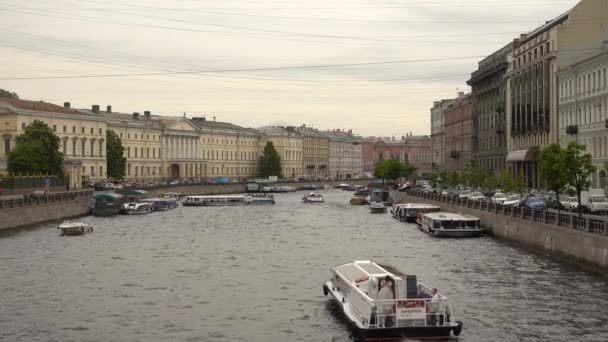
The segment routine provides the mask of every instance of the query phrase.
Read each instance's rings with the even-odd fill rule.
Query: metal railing
[[[608,220],[585,216],[581,217],[574,213],[558,213],[546,210],[537,210],[524,207],[512,206],[507,206],[486,201],[474,201],[467,198],[461,198],[457,195],[443,195],[435,193],[426,193],[419,191],[408,191],[408,195],[444,203],[483,211],[487,211],[508,216],[516,217],[522,219],[576,230],[595,234],[608,235]]]
[[[81,191],[52,193],[44,195],[35,195],[18,198],[0,199],[0,210],[5,209],[19,208],[46,204],[51,203],[70,201],[80,198],[91,198],[93,192],[89,190],[85,190]]]
[[[391,328],[421,326],[449,326],[454,324],[451,314],[448,301],[443,298],[414,298],[410,299],[401,299],[379,300],[374,301],[376,312],[372,311],[372,316],[369,325],[370,328]],[[402,308],[409,312],[404,318],[401,314]]]

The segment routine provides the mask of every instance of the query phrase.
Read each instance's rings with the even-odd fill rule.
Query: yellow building
[[[257,131],[249,128],[245,128],[229,123],[216,121],[215,118],[208,120],[204,117],[196,117],[191,119],[191,122],[199,129],[201,137],[199,143],[201,153],[201,157],[205,160],[203,168],[203,177],[211,178],[215,177],[248,178],[255,177],[258,171],[257,168],[259,156],[258,145],[259,139],[259,135]]]
[[[302,155],[304,176],[311,179],[316,179],[329,177],[329,161],[330,147],[329,138],[318,130],[304,125],[296,129],[302,135]]]
[[[61,139],[60,151],[64,154],[66,165],[70,165],[70,182],[71,188],[79,186],[81,182],[96,180],[102,180],[106,178],[106,156],[105,137],[107,126],[105,118],[99,114],[87,113],[72,109],[67,101],[63,107],[40,101],[32,101],[4,98],[0,98],[0,135],[1,139],[0,146],[0,173],[6,172],[7,166],[7,154],[15,147],[15,138],[22,133],[25,128],[35,120],[39,120],[46,123]]]
[[[302,135],[293,127],[264,126],[258,130],[261,134],[260,138],[259,149],[260,153],[263,151],[264,147],[268,141],[272,142],[276,150],[279,154],[281,158],[281,162],[282,172],[284,177],[298,178],[303,176],[302,143]]]

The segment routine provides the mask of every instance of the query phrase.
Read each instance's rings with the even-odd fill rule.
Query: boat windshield
[[[570,197],[569,200],[571,202],[577,202],[578,201],[577,197]]]
[[[470,220],[472,221],[466,221],[466,227],[470,228],[474,228],[478,226],[478,221]]]

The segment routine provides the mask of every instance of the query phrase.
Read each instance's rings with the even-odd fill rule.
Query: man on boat
[[[380,312],[382,315],[386,315],[384,318],[384,326],[389,328],[392,324],[393,304],[394,297],[392,287],[393,284],[391,278],[387,275],[384,280],[381,281],[381,288],[378,294],[377,300],[386,301],[379,306]]]

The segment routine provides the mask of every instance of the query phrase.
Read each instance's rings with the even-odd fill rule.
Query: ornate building
[[[329,176],[333,178],[343,179],[348,178],[356,178],[361,177],[363,172],[362,165],[362,139],[352,134],[352,130],[346,131],[340,129],[324,132],[329,140],[329,165]]]
[[[411,132],[403,141],[403,149],[404,161],[416,167],[416,173],[418,177],[423,177],[432,173],[433,172],[432,165],[433,160],[432,147],[432,141],[430,136],[426,135],[414,136]]]
[[[258,130],[261,133],[259,147],[261,152],[268,141],[272,141],[276,150],[279,154],[281,158],[281,163],[283,175],[285,177],[297,178],[303,176],[302,143],[302,137],[300,133],[296,131],[295,127],[264,126]]]
[[[517,41],[505,46],[479,62],[477,70],[471,74],[471,79],[467,82],[472,88],[473,114],[473,159],[481,166],[499,173],[506,168],[506,158],[507,154],[505,106],[506,100],[506,75],[508,67],[508,56],[517,45]]]
[[[575,140],[587,146],[587,152],[591,153],[594,165],[598,168],[591,178],[593,188],[606,188],[606,172],[604,168],[608,160],[608,137],[606,133],[608,126],[608,85],[607,81],[608,55],[608,44],[606,44],[604,52],[564,67],[558,72],[559,92],[559,114],[560,142],[564,147],[571,141]]]
[[[473,130],[472,109],[472,103],[470,94],[459,93],[459,97],[452,101],[445,112],[445,120],[444,127],[446,158],[444,167],[446,170],[462,172],[468,163],[473,159],[472,152],[473,145],[472,134]]]
[[[316,179],[329,177],[329,138],[318,130],[304,125],[295,129],[302,135],[302,144],[303,164],[304,176],[311,179]]]
[[[431,109],[431,140],[432,138],[433,168],[436,172],[445,169],[446,156],[445,133],[445,112],[452,100],[446,99],[434,102],[433,106]]]

